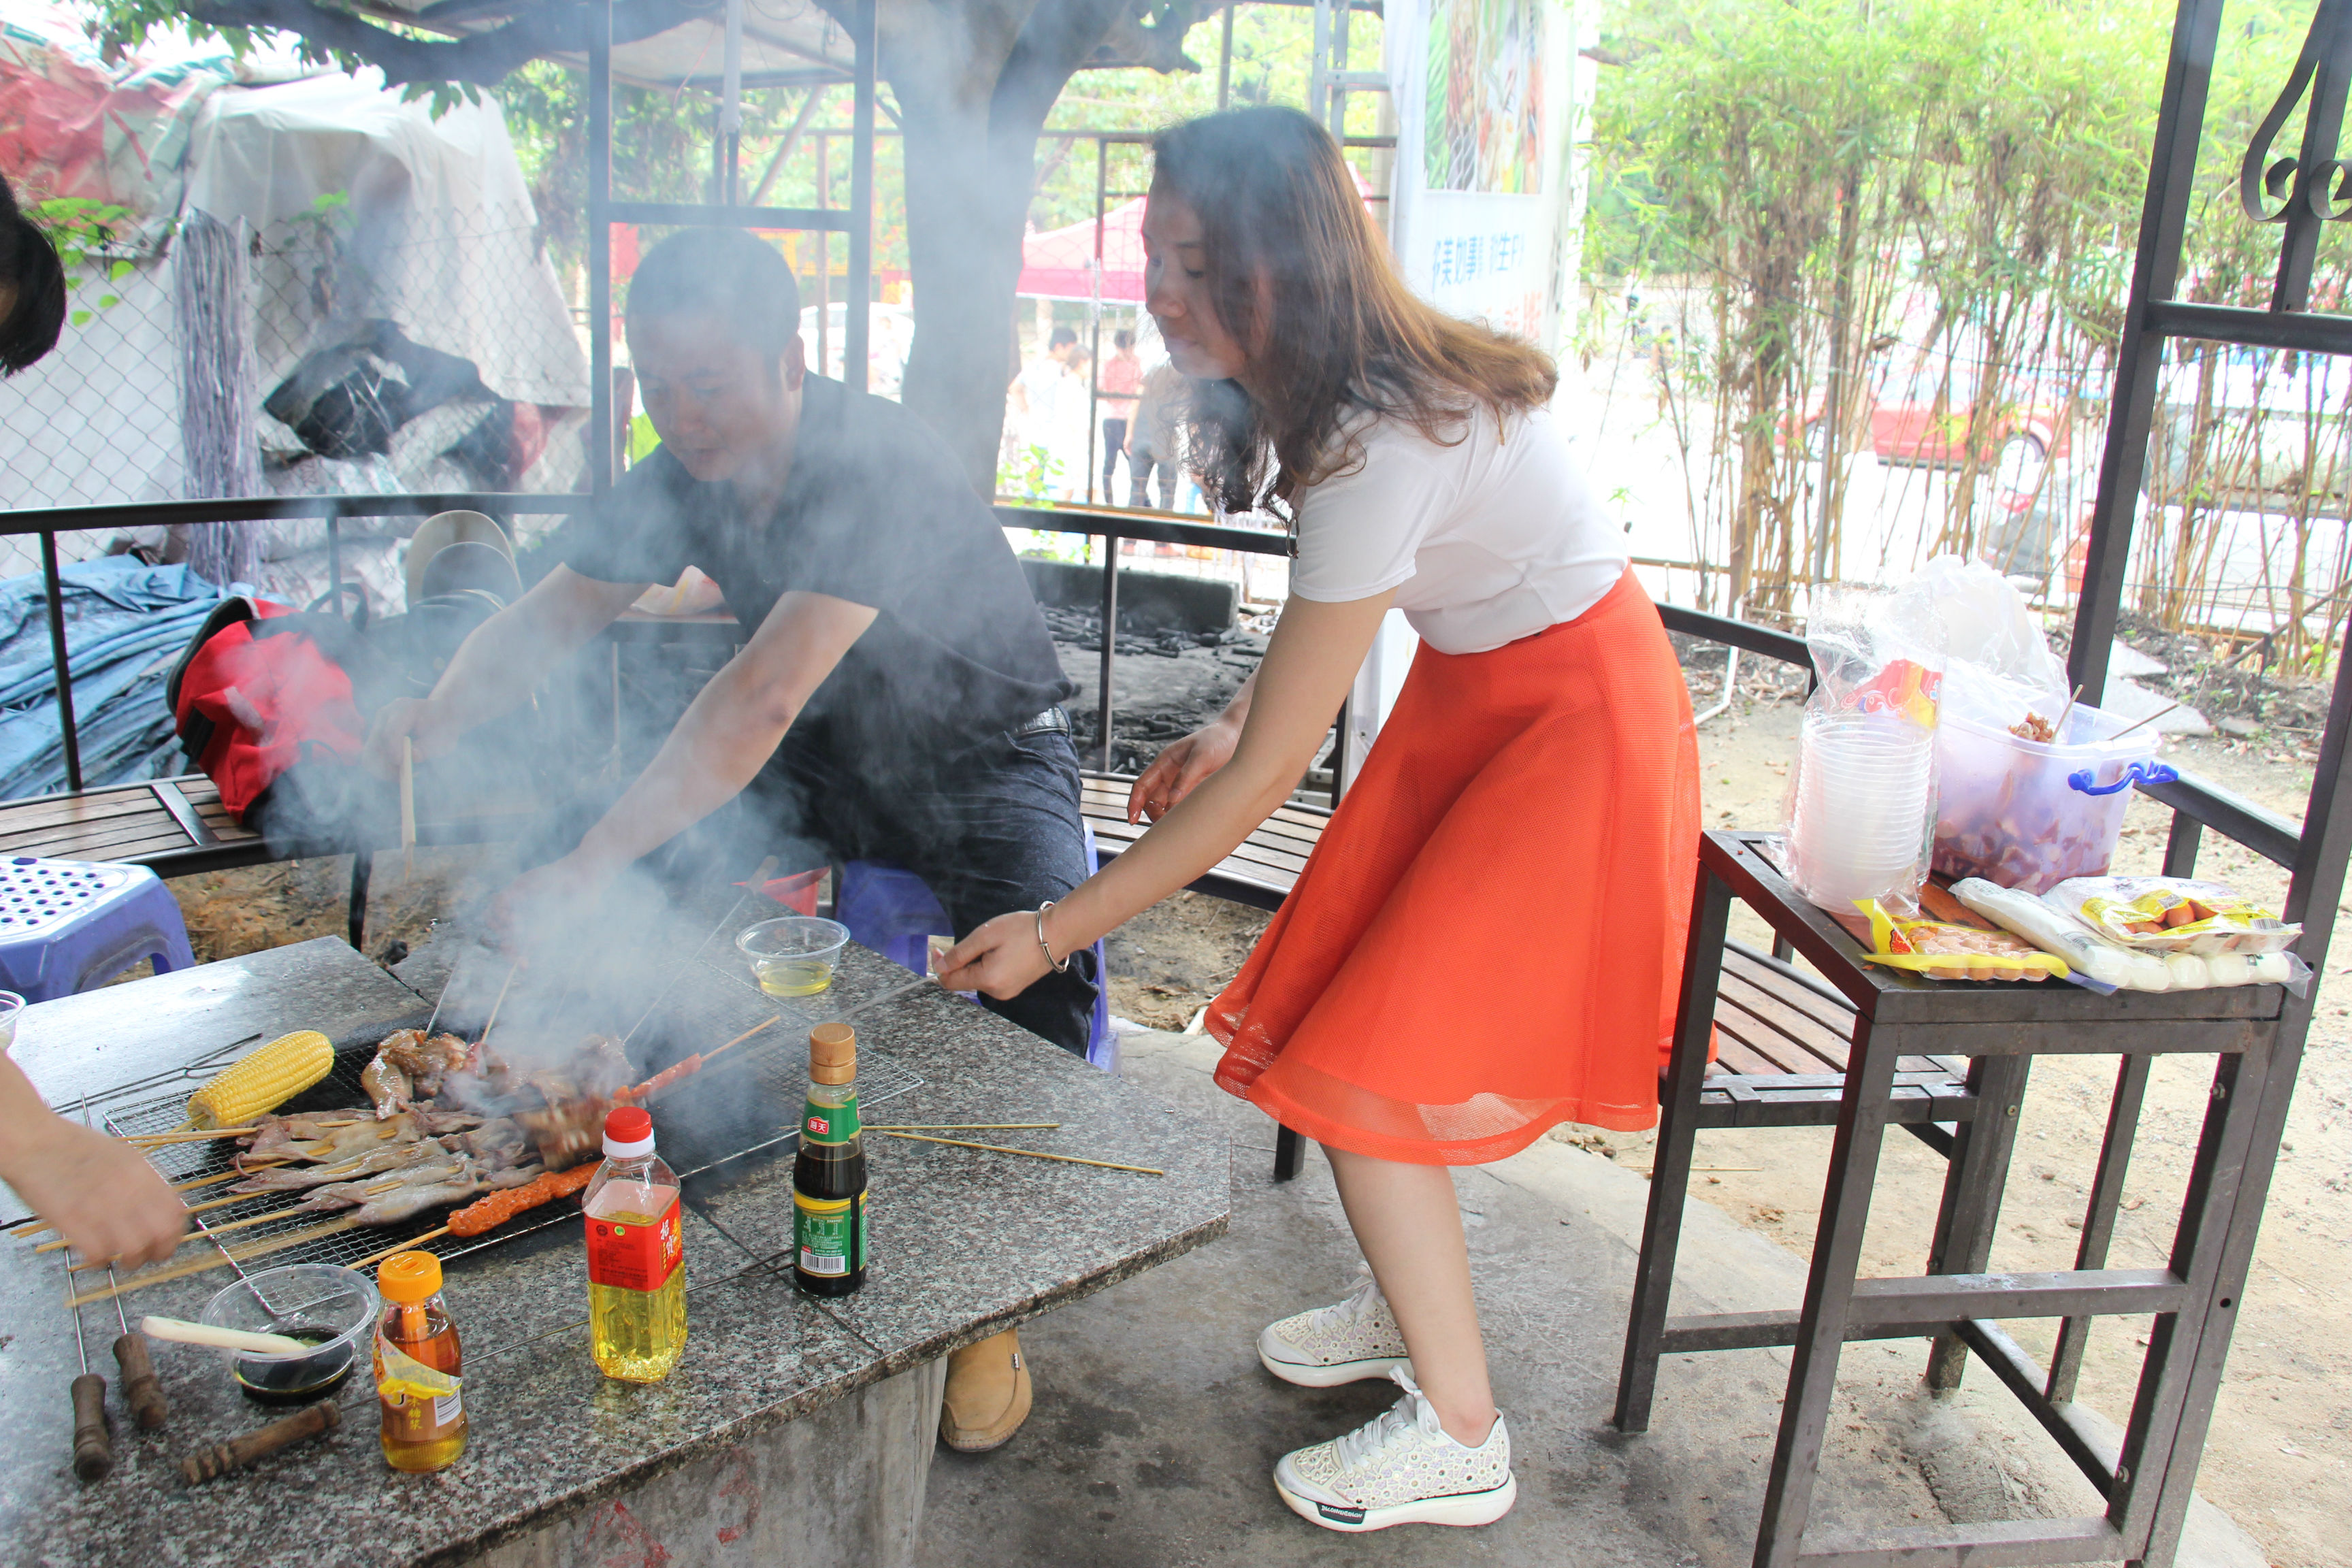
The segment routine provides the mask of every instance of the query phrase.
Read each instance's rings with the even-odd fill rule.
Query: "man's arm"
[[[814,691],[876,618],[877,609],[825,595],[793,591],[783,595],[748,644],[706,684],[643,773],[565,858],[527,874],[500,896],[499,920],[521,930],[523,906],[543,900],[559,903],[594,894],[631,862],[658,847],[734,797],[758,774]]]
[[[363,764],[381,778],[397,775],[403,735],[410,738],[419,759],[447,753],[466,732],[520,706],[549,674],[621,615],[643,593],[646,584],[603,583],[559,565],[521,598],[490,618],[467,637],[426,700],[404,700],[387,704],[373,722],[362,756]]]

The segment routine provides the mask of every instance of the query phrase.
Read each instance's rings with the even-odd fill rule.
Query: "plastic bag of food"
[[[1967,908],[2042,949],[2064,959],[2071,966],[2094,979],[2118,988],[2158,992],[2171,989],[2170,976],[2159,956],[2141,953],[2107,942],[2032,894],[1996,885],[1979,877],[1953,882],[1950,891]]]
[[[2010,932],[1893,915],[1874,900],[1858,905],[1871,923],[1871,949],[1867,962],[1947,980],[2039,982],[2052,976],[2064,978],[2070,971],[2065,961]]]
[[[2120,989],[2159,992],[2268,983],[2286,985],[2299,996],[2307,994],[2312,972],[2299,956],[2290,952],[2196,953],[2146,951],[2113,941],[2042,897],[1999,886],[1979,878],[1954,882],[1950,892],[1969,909],[2065,960],[2081,973]]]
[[[1802,717],[1786,812],[1786,868],[1797,890],[1824,910],[1842,910],[1870,900],[1885,900],[1908,911],[1925,876],[1935,807],[1934,759],[1941,660],[1923,595],[1914,587],[1898,591],[1841,589],[1825,592],[1808,629],[1809,648],[1821,679]]]
[[[2116,944],[2137,951],[2201,956],[2282,952],[2299,937],[2303,929],[2245,900],[2222,884],[2197,879],[2159,877],[2071,878],[2042,895],[2048,902]]]

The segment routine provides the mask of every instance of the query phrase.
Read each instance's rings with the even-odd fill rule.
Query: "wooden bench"
[[[1280,807],[1230,856],[1191,885],[1191,889],[1271,911],[1281,907],[1331,816],[1328,808],[1291,805]],[[1082,776],[1082,813],[1096,839],[1099,859],[1108,863],[1137,840],[1148,824],[1129,825],[1127,815],[1131,777],[1089,773]]]
[[[0,854],[145,865],[165,878],[262,863],[271,858],[259,834],[237,825],[221,803],[217,785],[204,774],[191,774],[0,803]]]

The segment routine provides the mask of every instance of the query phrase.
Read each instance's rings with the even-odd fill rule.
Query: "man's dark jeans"
[[[791,737],[740,796],[646,859],[646,868],[666,881],[687,883],[744,879],[765,855],[775,854],[782,874],[856,859],[889,861],[919,876],[936,895],[959,939],[992,917],[1062,898],[1087,876],[1076,755],[1066,734],[1050,731],[1016,738],[1003,734],[908,777],[882,783],[845,773],[813,748],[793,746]],[[981,998],[989,1009],[1077,1055],[1087,1048],[1099,977],[1089,948],[1072,955],[1068,973],[1049,974],[1010,1001]],[[530,858],[548,859],[569,850],[615,796],[605,791],[598,800],[583,800],[557,830],[561,842]]]

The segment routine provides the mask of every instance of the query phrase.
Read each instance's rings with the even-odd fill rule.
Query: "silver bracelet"
[[[1043,923],[1045,912],[1055,906],[1055,900],[1047,900],[1037,910],[1035,917],[1037,941],[1053,971],[1058,973],[1067,973],[1071,959],[1067,954],[1057,962],[1045,937]]]

